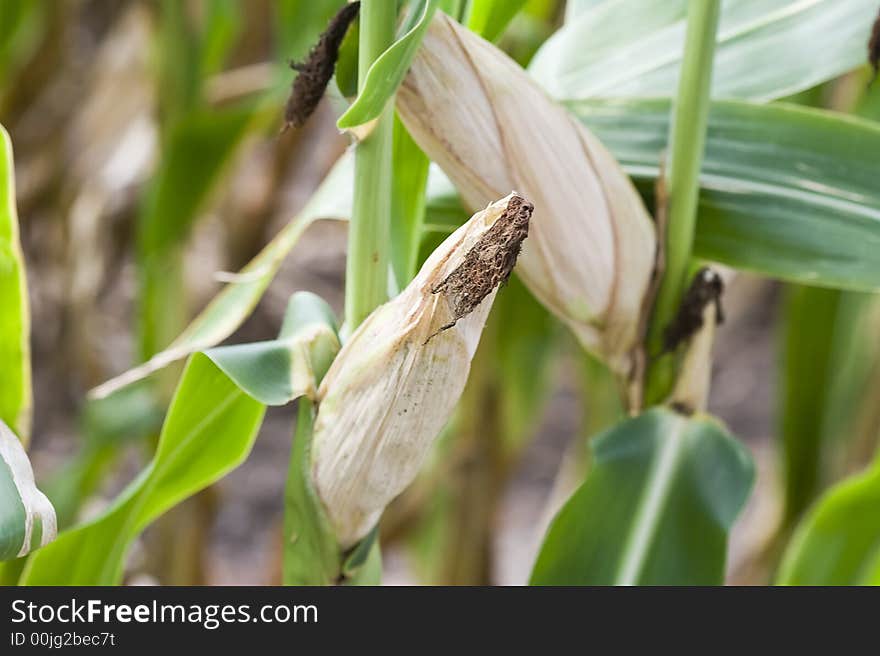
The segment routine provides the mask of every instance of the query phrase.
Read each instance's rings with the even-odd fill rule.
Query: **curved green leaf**
[[[438,0],[420,0],[420,4],[414,11],[414,15],[419,17],[412,28],[386,50],[370,67],[361,90],[356,100],[338,120],[337,125],[340,129],[350,129],[368,122],[379,116],[386,104],[396,91],[403,79],[427,29],[437,5]]]
[[[237,274],[225,278],[229,283],[190,324],[169,347],[143,364],[124,373],[92,390],[91,395],[97,398],[105,397],[120,389],[145,377],[162,368],[195,352],[212,347],[233,333],[250,314],[277,273],[284,259],[310,224],[320,218],[347,219],[350,214],[353,171],[353,158],[346,154],[338,162],[297,217],[289,224],[247,265]]]
[[[784,470],[784,522],[791,527],[827,483],[834,470],[833,451],[842,447],[842,437],[853,428],[857,408],[873,361],[871,328],[865,319],[871,295],[810,287],[792,286],[785,290],[784,329],[781,342],[782,362],[780,389],[780,432]]]
[[[863,64],[876,4],[873,0],[754,0],[724,2],[719,30],[713,74],[712,97],[766,100],[787,96],[816,85]],[[612,0],[588,3],[569,13],[570,21],[541,47],[529,67],[532,74],[554,97],[572,99],[597,97],[672,96],[675,92],[683,48],[687,0],[668,0],[646,3],[642,0]]]
[[[698,257],[777,278],[811,285],[866,291],[880,289],[880,188],[876,183],[876,152],[880,152],[880,124],[834,113],[782,104],[760,105],[736,101],[712,102],[705,154],[700,179],[699,215],[694,248]],[[669,101],[659,99],[569,103],[568,107],[605,143],[646,195],[651,195],[668,134]]]
[[[716,421],[706,416],[688,418],[665,408],[655,408],[607,431],[592,441],[593,466],[586,480],[555,517],[546,536],[532,574],[532,585],[606,585],[613,584],[680,585],[722,584],[724,575],[727,535],[751,488],[755,472],[748,452]]]
[[[471,0],[468,7],[468,14],[466,22],[467,27],[487,40],[494,41],[503,31],[508,24],[526,3],[526,0]]]
[[[25,264],[19,237],[19,227],[15,201],[13,158],[11,141],[5,129],[0,124],[0,309],[0,414],[0,419],[10,426],[26,445],[30,429],[31,398],[30,319],[27,293]]]
[[[20,441],[4,422],[0,419],[0,561],[7,561],[24,556],[32,550],[44,546],[53,540],[56,534],[56,515],[52,505],[43,493],[37,489],[30,462]]]
[[[267,405],[283,405],[302,395],[314,397],[317,383],[329,367],[340,347],[335,318],[331,309],[323,299],[309,292],[298,292],[292,296],[287,309],[283,327],[278,339],[264,342],[218,347],[205,351],[206,355],[241,388],[258,401]]]
[[[878,555],[880,551],[880,460],[872,468],[831,488],[804,519],[788,547],[779,573],[778,582],[783,585],[854,585],[871,582],[878,583]]]
[[[276,48],[281,57],[296,61],[302,61],[332,18],[347,0],[275,0],[272,4],[274,16],[273,24]],[[285,68],[285,74],[289,76],[289,69]]]
[[[28,584],[81,585],[114,584],[120,582],[129,545],[145,527],[173,506],[217,480],[240,464],[250,451],[265,410],[265,401],[281,404],[298,394],[314,391],[317,379],[328,367],[339,347],[332,311],[323,300],[311,293],[301,292],[292,296],[277,343],[270,349],[231,347],[193,355],[186,366],[162,429],[158,449],[151,465],[130,485],[101,517],[86,525],[63,533],[53,550],[44,552],[27,566],[21,582]]]
[[[304,398],[299,404],[296,430],[293,440],[285,492],[283,579],[284,585],[331,585],[336,583],[342,574],[343,555],[317,493],[311,483],[311,451],[315,413],[314,403]]]
[[[198,110],[187,114],[173,124],[162,153],[162,164],[154,179],[138,224],[138,251],[140,282],[141,356],[149,357],[168,344],[185,324],[184,305],[181,301],[182,250],[202,207],[220,180],[228,162],[257,116],[255,106],[250,105],[220,110]]]
[[[56,541],[33,556],[26,566],[20,583],[26,585],[114,585],[121,581],[127,552],[132,542],[144,528],[173,506],[219,479],[240,464],[249,453],[261,422],[265,407],[249,396],[232,381],[204,354],[196,354],[190,359],[176,391],[163,427],[156,454],[151,464],[120,496],[114,504],[97,519],[83,526],[62,533]]]

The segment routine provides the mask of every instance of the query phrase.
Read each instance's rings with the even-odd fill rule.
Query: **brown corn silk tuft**
[[[534,208],[532,204],[520,196],[512,196],[503,214],[469,251],[463,262],[438,285],[431,292],[442,293],[450,300],[453,310],[453,321],[439,328],[441,331],[452,327],[459,319],[473,311],[498,285],[507,282],[515,265],[524,241],[528,235],[529,222]]]
[[[676,316],[665,330],[664,337],[664,352],[673,351],[682,343],[688,340],[704,326],[704,310],[711,303],[715,303],[716,319],[718,324],[723,323],[724,319],[721,303],[721,297],[724,287],[723,281],[718,273],[707,267],[702,267],[697,273],[683,298]]]
[[[331,20],[304,62],[291,62],[291,68],[299,72],[293,83],[291,94],[286,104],[284,130],[291,127],[298,128],[302,126],[318,105],[333,75],[340,46],[350,25],[358,15],[360,2],[352,2],[343,6]]]

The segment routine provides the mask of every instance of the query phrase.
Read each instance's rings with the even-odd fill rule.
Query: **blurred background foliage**
[[[182,370],[179,366],[102,401],[85,401],[88,389],[167,348],[229,278],[253,258],[304,206],[348,144],[334,125],[353,86],[356,37],[343,43],[338,82],[304,128],[278,134],[291,74],[287,61],[302,59],[342,0],[1,0],[0,5],[0,119],[14,142],[18,205],[33,317],[34,437],[30,452],[39,480],[55,503],[62,528],[97,514],[152,456],[172,390]],[[457,414],[416,483],[387,511],[382,528],[386,582],[520,583],[526,580],[549,519],[589,467],[586,438],[616,423],[623,414],[612,380],[602,366],[585,358],[572,340],[515,279],[498,297]],[[750,448],[758,465],[758,484],[745,514],[733,534],[727,579],[740,583],[766,583],[776,570],[785,540],[820,493],[871,460],[880,427],[879,305],[874,294],[782,284],[739,273],[724,298],[729,320],[720,330],[710,406]],[[235,472],[162,518],[137,541],[124,573],[126,582],[193,583],[280,583],[282,495],[294,408],[270,408],[251,457]],[[234,335],[234,342],[275,339],[291,293],[305,288],[319,293],[341,314],[346,226],[318,220],[302,236],[252,315]],[[549,36],[590,1],[532,0],[509,3],[510,25],[487,34],[525,67]],[[880,120],[878,84],[866,91],[866,67],[786,99]],[[394,231],[421,242],[420,260],[445,236],[444,228],[464,215],[454,196],[432,192],[423,232]],[[426,160],[398,124],[394,138],[402,188],[432,185]],[[421,195],[396,194],[395,222],[425,212]],[[508,19],[475,13],[470,27],[480,30]],[[393,261],[398,280],[408,281],[418,262]]]

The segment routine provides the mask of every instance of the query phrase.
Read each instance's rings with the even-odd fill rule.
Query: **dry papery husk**
[[[605,147],[562,107],[550,100],[517,64],[490,44],[438,11],[397,95],[397,111],[417,143],[449,176],[470,208],[481,207],[507,190],[515,188],[534,203],[535,209],[529,237],[516,270],[533,294],[572,329],[583,346],[605,361],[624,382],[632,377],[641,346],[641,319],[655,263],[656,241],[654,224],[632,183]]]
[[[342,548],[352,547],[374,527],[386,505],[413,481],[434,440],[450,416],[465,386],[471,361],[498,288],[510,272],[528,228],[532,205],[513,193],[476,214],[435,249],[413,281],[397,297],[375,310],[356,330],[335,359],[318,390],[318,408],[312,446],[311,478]]]

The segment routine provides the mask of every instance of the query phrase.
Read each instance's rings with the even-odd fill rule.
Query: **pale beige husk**
[[[373,528],[386,505],[413,481],[435,438],[449,418],[464,388],[470,364],[498,288],[451,328],[440,330],[454,319],[448,298],[432,290],[462,263],[466,254],[505,211],[511,195],[486,207],[457,230],[434,251],[412,282],[397,297],[375,310],[352,335],[333,362],[318,391],[319,406],[315,424],[312,449],[312,480],[343,549],[353,546]]]
[[[509,189],[517,189],[535,204],[531,229],[516,271],[539,300],[571,328],[586,348],[602,358],[623,380],[631,377],[640,344],[640,320],[655,262],[656,242],[654,225],[632,183],[602,144],[563,108],[550,100],[519,66],[498,49],[438,11],[397,95],[397,111],[418,144],[449,176],[470,208],[481,207]]]

